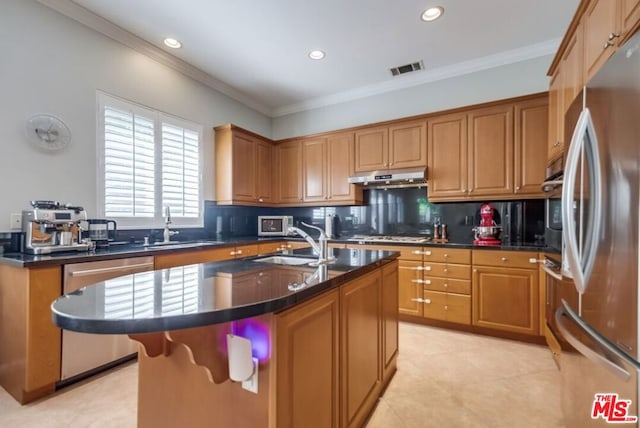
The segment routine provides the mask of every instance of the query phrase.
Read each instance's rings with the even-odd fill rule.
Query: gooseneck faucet
[[[301,222],[301,224],[309,228],[318,230],[320,233],[317,244],[303,229],[291,226],[288,230],[288,234],[298,234],[307,241],[319,256],[318,261],[312,265],[319,265],[326,264],[336,259],[328,256],[328,239],[324,230],[318,227]]]
[[[167,243],[170,242],[170,237],[180,233],[177,231],[171,231],[169,228],[169,224],[171,224],[171,219],[170,206],[166,206],[165,209],[165,225],[163,235],[163,243]]]

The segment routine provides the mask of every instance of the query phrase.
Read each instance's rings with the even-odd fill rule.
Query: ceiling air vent
[[[396,67],[391,68],[390,70],[392,75],[395,76],[411,72],[423,70],[424,68],[423,62],[421,59],[420,61]]]

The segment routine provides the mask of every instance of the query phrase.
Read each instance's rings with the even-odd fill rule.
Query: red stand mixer
[[[500,245],[501,243],[500,239],[498,239],[501,231],[501,227],[497,225],[493,219],[494,209],[491,204],[486,203],[480,206],[480,216],[481,218],[480,225],[472,229],[475,234],[475,240],[473,241],[473,245]]]

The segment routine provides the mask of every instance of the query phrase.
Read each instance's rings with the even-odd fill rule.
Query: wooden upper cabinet
[[[422,167],[426,167],[427,161],[426,124],[424,120],[408,122],[390,126],[388,130],[389,136],[389,151],[388,158],[389,168]]]
[[[474,110],[468,114],[469,174],[469,187],[468,192],[470,196],[492,196],[513,193],[513,104],[508,104]]]
[[[620,29],[618,8],[619,4],[619,0],[591,0],[582,18],[582,24],[584,27],[584,72],[586,81],[590,80],[591,78],[613,53],[620,37]]]
[[[219,204],[257,205],[272,202],[272,167],[273,147],[271,143],[254,134],[231,125],[225,125],[215,128],[216,194],[216,199]]]
[[[256,147],[256,194],[259,202],[271,203],[274,201],[273,194],[273,167],[273,154],[274,148],[272,144],[264,141],[258,141]]]
[[[468,165],[467,154],[468,150],[467,137],[467,114],[459,113],[432,118],[427,121],[428,133],[428,167],[427,171],[428,181],[428,191],[429,199],[442,198],[461,198],[467,195],[467,171]]]
[[[322,202],[326,204],[343,203],[358,204],[362,202],[362,188],[348,183],[348,177],[354,173],[354,133],[343,133],[341,134],[333,134],[326,137],[313,138],[302,141],[303,199],[305,203],[315,203]]]
[[[355,171],[359,172],[386,169],[388,165],[388,127],[373,127],[363,129],[355,132]]]
[[[640,0],[618,0],[620,9],[621,28],[622,36],[629,33],[633,29],[640,19]]]
[[[584,84],[584,51],[583,26],[579,25],[573,35],[570,39],[562,60],[562,87],[563,107],[564,113],[567,110],[577,96],[581,91]]]
[[[255,199],[256,167],[256,154],[255,141],[250,137],[239,132],[234,132],[233,139],[233,199],[237,201],[242,201],[253,202]]]
[[[302,184],[302,150],[300,141],[292,141],[276,145],[275,150],[275,169],[276,173],[275,177],[277,193],[277,201],[280,203],[298,204],[303,201]]]
[[[354,203],[362,203],[362,187],[347,183],[348,179],[354,172],[354,156],[355,152],[354,145],[354,133],[331,134],[327,139],[327,171],[328,173],[326,186],[327,192],[327,198],[330,202],[341,201],[351,201]]]
[[[562,75],[563,69],[559,67],[551,78],[549,92],[548,144],[547,149],[547,159],[550,161],[558,157],[562,152],[564,145],[564,113],[562,88],[563,80]]]
[[[325,200],[326,192],[327,166],[327,138],[319,138],[315,139],[302,141],[303,186],[303,196],[304,202],[317,202]]]
[[[514,193],[524,196],[544,196],[541,190],[541,185],[545,178],[545,169],[547,162],[546,144],[548,132],[548,103],[547,96],[518,103],[514,105],[515,125],[514,162]]]
[[[425,120],[404,122],[388,126],[372,127],[359,130],[355,134],[355,171],[360,172],[384,169],[391,169],[426,166],[427,160],[426,129]]]

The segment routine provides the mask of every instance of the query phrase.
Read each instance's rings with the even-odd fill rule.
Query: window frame
[[[119,229],[144,229],[164,227],[164,207],[162,203],[162,125],[166,124],[189,130],[198,135],[198,178],[199,182],[198,197],[198,217],[178,217],[172,212],[172,227],[193,228],[200,228],[204,226],[204,190],[203,163],[204,159],[203,126],[197,123],[124,99],[102,92],[97,90],[96,163],[96,208],[97,218],[105,218],[105,126],[104,113],[105,107],[124,110],[151,119],[154,124],[154,217],[130,217],[108,216],[116,221]]]

